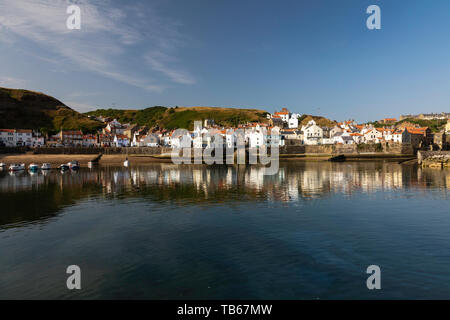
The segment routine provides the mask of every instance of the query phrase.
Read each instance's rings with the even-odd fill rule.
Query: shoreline
[[[313,161],[311,162],[322,161],[351,162],[378,161],[389,161],[408,164],[412,164],[417,163],[417,158],[412,155],[378,154],[351,154],[339,156],[328,154],[280,154],[280,162],[300,161],[304,162]],[[96,154],[9,154],[0,154],[0,161],[7,164],[18,163],[24,163],[27,165],[34,163],[40,164],[45,163],[51,163],[52,167],[60,166],[60,164],[69,162],[76,159],[83,167],[87,166],[88,162],[93,160],[99,156]],[[98,163],[101,164],[122,164],[128,156],[129,164],[162,163],[172,163],[171,157],[164,156],[142,155],[131,155],[121,154],[119,155],[102,155]]]

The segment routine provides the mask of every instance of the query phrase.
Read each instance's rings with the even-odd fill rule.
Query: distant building
[[[383,119],[379,122],[386,124],[392,124],[398,121],[397,120],[396,118],[386,118],[384,119]]]

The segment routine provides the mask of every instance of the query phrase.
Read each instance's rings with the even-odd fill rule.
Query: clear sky
[[[294,112],[321,115],[337,120],[352,119],[366,121],[412,113],[450,111],[450,0],[339,0],[308,0],[280,1],[248,0],[141,0],[0,0],[0,86],[31,89],[52,95],[80,112],[100,108],[143,108],[156,105],[173,106],[211,106],[260,108],[271,112],[286,107]],[[81,9],[81,30],[70,30],[66,28],[67,6],[75,2]],[[381,30],[370,30],[366,28],[367,8],[371,3],[381,7]]]

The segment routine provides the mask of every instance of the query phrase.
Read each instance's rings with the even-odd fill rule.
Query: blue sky
[[[273,111],[286,107],[294,112],[322,115],[338,120],[353,118],[361,122],[410,113],[450,111],[450,0],[420,1],[346,0],[246,1],[192,0],[167,1],[85,0],[0,0],[0,86],[25,88],[44,92],[58,98],[76,110],[86,111],[98,108],[143,108],[156,105],[173,106],[209,106],[258,108]],[[366,7],[374,3],[381,7],[382,30],[367,30],[366,25]],[[74,3],[81,7],[81,30],[67,30],[67,6]]]

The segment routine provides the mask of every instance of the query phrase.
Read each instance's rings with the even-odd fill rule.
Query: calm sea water
[[[177,166],[170,164],[156,164],[129,168],[107,167],[62,173],[57,171],[36,174],[0,172],[0,298],[53,298],[242,299],[315,299],[450,298],[450,170],[428,170],[410,166],[379,162],[341,163],[281,163],[278,175],[264,177],[261,167],[235,167]],[[74,264],[80,266],[82,274],[82,290],[69,291],[66,287],[66,267]],[[366,267],[377,264],[381,269],[381,290],[369,291],[366,286]]]

